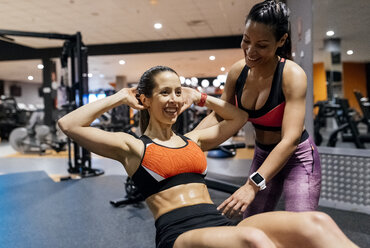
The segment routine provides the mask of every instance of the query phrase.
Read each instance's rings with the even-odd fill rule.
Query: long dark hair
[[[142,94],[144,94],[147,98],[152,97],[153,91],[156,85],[156,83],[154,79],[157,74],[167,71],[172,72],[178,75],[176,71],[173,70],[173,69],[166,66],[155,66],[145,71],[141,77],[137,87],[138,94],[137,98],[138,97]],[[149,123],[150,116],[148,110],[145,109],[140,111],[140,117],[139,124],[142,135],[144,133]]]
[[[272,0],[267,0],[269,1],[264,1],[253,6],[248,15],[245,24],[249,20],[255,22],[262,23],[272,28],[277,42],[279,41],[286,32],[288,36],[283,46],[278,48],[275,55],[289,59],[292,59],[292,47],[290,33],[291,35],[290,26],[290,18],[289,20],[290,11],[285,3],[279,2]]]

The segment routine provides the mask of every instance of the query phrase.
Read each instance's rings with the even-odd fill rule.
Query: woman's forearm
[[[213,110],[211,113],[204,118],[202,120],[195,128],[195,130],[199,130],[204,129],[217,124],[221,121],[222,121],[222,117],[221,119]]]
[[[246,122],[248,117],[247,113],[237,108],[233,105],[225,101],[215,97],[209,96],[208,98],[207,96],[206,106],[214,111],[202,121],[197,127],[197,129],[204,129],[204,128],[212,126],[218,123],[223,120],[231,120],[240,119],[242,123],[243,122]]]
[[[96,101],[85,105],[71,112],[59,119],[58,124],[60,128],[64,131],[66,131],[74,127],[86,127],[90,125],[93,121],[104,113],[113,108],[121,104],[122,104],[123,95],[117,93],[110,96]]]
[[[258,170],[259,173],[265,178],[266,182],[270,181],[285,165],[296,149],[297,147],[298,146],[293,143],[295,142],[290,142],[286,140],[281,140],[271,152]]]

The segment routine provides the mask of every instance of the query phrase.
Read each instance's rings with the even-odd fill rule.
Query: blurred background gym
[[[135,186],[129,181],[121,165],[116,162],[90,153],[64,136],[56,125],[57,119],[74,108],[111,94],[124,87],[134,87],[145,70],[156,65],[168,65],[179,73],[183,84],[215,96],[222,95],[227,73],[232,64],[243,57],[240,45],[246,15],[257,0],[142,0],[136,1],[120,0],[62,0],[58,1],[36,0],[0,0],[0,223],[0,247],[154,247],[154,223],[147,208],[135,194]],[[370,2],[366,0],[285,0],[292,13],[291,19],[294,61],[304,68],[308,78],[306,117],[306,128],[319,147],[323,169],[323,182],[319,210],[329,213],[349,237],[362,247],[370,247],[370,154],[370,84]],[[245,181],[253,155],[254,145],[253,128],[248,124],[218,149],[208,152],[209,172],[207,176],[213,200],[218,204]],[[136,110],[121,106],[101,116],[92,124],[105,130],[130,132],[140,136]],[[199,121],[208,114],[207,109],[193,106],[182,115],[177,124],[178,131],[184,133],[194,128]],[[137,233],[146,233],[146,239]]]

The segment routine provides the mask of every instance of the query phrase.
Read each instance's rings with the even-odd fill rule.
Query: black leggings
[[[156,229],[156,248],[172,248],[178,236],[187,231],[200,228],[220,226],[232,226],[237,224],[227,218],[220,213],[216,208],[215,204],[199,204],[197,205],[189,206],[173,210],[173,211],[164,214],[157,219],[155,223]]]

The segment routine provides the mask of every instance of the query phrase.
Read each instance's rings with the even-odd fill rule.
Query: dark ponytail
[[[152,97],[153,91],[156,85],[155,79],[155,76],[161,72],[168,71],[175,73],[177,75],[176,71],[168,67],[164,66],[155,66],[145,71],[141,77],[137,87],[138,94],[137,98],[138,97],[142,94],[149,98]],[[139,124],[142,135],[144,133],[149,123],[150,116],[148,110],[145,109],[140,111],[140,117]]]
[[[283,46],[278,48],[275,55],[289,59],[292,59],[292,53],[291,34],[290,21],[289,14],[290,16],[290,11],[285,3],[279,2],[272,0],[267,0],[269,1],[264,1],[253,6],[248,15],[246,19],[246,24],[248,20],[255,22],[262,23],[272,28],[277,42],[279,41],[286,32],[288,36]]]

